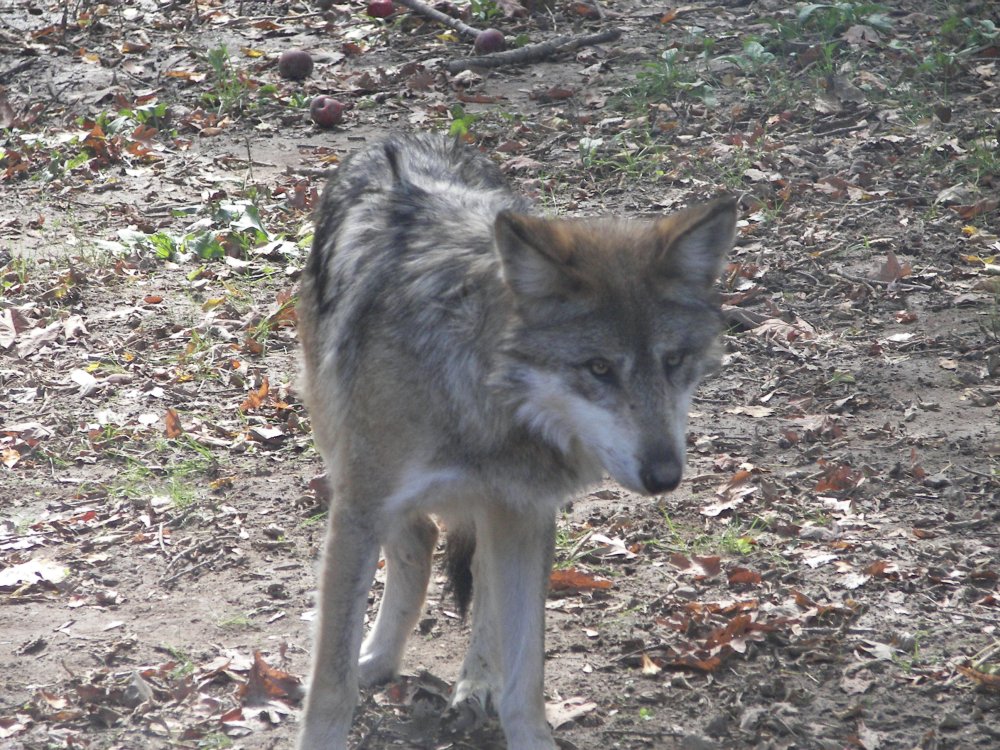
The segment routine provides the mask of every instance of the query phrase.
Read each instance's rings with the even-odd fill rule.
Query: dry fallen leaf
[[[888,282],[894,282],[911,275],[912,269],[909,263],[900,263],[896,255],[891,250],[887,252],[887,258],[876,277],[877,280]]]
[[[248,675],[246,684],[241,686],[237,691],[244,705],[265,705],[274,700],[282,700],[297,699],[302,691],[300,678],[273,667],[267,664],[260,652],[255,651],[253,665]]]
[[[589,542],[599,545],[590,552],[595,556],[604,558],[621,557],[625,559],[631,559],[637,556],[634,552],[628,549],[622,539],[618,537],[611,538],[603,534],[594,534],[590,537]]]
[[[655,663],[646,653],[641,653],[641,674],[649,676],[653,676],[661,672],[662,668]]]
[[[774,409],[770,407],[759,405],[749,405],[747,406],[738,406],[725,409],[725,413],[749,416],[753,418],[762,418],[774,415]]]
[[[727,572],[728,582],[730,586],[737,585],[758,585],[763,581],[760,573],[744,568],[736,566]]]
[[[1000,674],[992,674],[967,666],[956,666],[957,671],[975,681],[985,688],[994,691],[1000,692]]]
[[[17,337],[17,332],[11,310],[9,309],[0,310],[0,348],[7,349],[13,344]]]
[[[835,492],[849,490],[859,486],[864,480],[864,475],[859,471],[854,471],[847,464],[821,463],[825,471],[813,489],[817,492]]]
[[[171,439],[175,439],[184,434],[178,414],[173,408],[168,408],[165,417],[166,426],[165,433],[167,438]]]
[[[269,380],[265,376],[259,388],[250,391],[247,397],[239,407],[239,411],[244,413],[253,409],[257,409],[261,406],[269,392]]]
[[[46,558],[38,558],[10,566],[0,571],[0,589],[11,589],[40,582],[55,584],[60,582],[66,578],[68,571],[66,567]]]
[[[589,574],[574,568],[552,570],[550,577],[550,589],[554,591],[582,591],[598,589],[609,589],[613,585],[610,580]]]
[[[703,556],[693,555],[689,558],[680,553],[675,553],[670,556],[670,563],[679,569],[692,576],[696,580],[714,577],[721,572],[721,558],[717,556]]]
[[[580,697],[572,697],[561,700],[546,703],[545,709],[546,717],[550,725],[556,729],[564,727],[598,708],[597,704]]]

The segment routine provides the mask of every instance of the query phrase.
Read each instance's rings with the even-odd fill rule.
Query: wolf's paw
[[[558,750],[559,746],[555,742],[550,726],[544,719],[534,722],[527,721],[524,717],[512,718],[503,724],[506,737],[508,750]]]
[[[485,724],[488,718],[496,715],[496,707],[494,699],[494,687],[486,681],[467,679],[460,679],[456,685],[445,718],[453,731],[467,733]]]
[[[509,750],[559,750],[559,747],[550,735],[549,737],[539,736],[533,736],[522,739],[517,737],[507,739],[507,746]]]
[[[296,746],[296,750],[347,750],[347,739],[349,724],[327,721],[322,718],[314,718],[307,713]]]
[[[390,681],[396,676],[398,666],[394,660],[376,652],[364,653],[360,656],[358,673],[360,686],[370,687]]]

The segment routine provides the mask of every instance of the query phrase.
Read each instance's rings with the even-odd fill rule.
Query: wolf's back
[[[303,275],[300,308],[300,332],[314,372],[325,371],[349,389],[365,347],[377,342],[388,343],[458,377],[482,381],[484,358],[477,353],[483,338],[499,336],[504,294],[493,237],[493,221],[501,210],[527,211],[529,203],[509,189],[498,167],[474,150],[439,135],[393,135],[347,158],[325,190],[319,207],[313,248]]]

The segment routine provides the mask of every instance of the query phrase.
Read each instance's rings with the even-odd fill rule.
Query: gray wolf
[[[689,404],[698,381],[718,360],[719,309],[712,287],[735,237],[736,209],[733,198],[719,199],[653,220],[543,218],[534,214],[486,157],[442,137],[426,135],[394,135],[346,159],[321,199],[312,251],[303,275],[298,311],[304,356],[305,397],[319,449],[331,475],[333,494],[324,554],[314,661],[299,744],[300,750],[345,750],[359,687],[390,679],[399,669],[404,645],[422,609],[438,533],[437,516],[448,531],[450,570],[460,602],[472,604],[471,640],[453,695],[453,702],[472,701],[497,708],[509,750],[553,750],[556,746],[543,710],[544,602],[553,556],[556,513],[567,497],[608,473],[627,489],[647,496],[672,491],[681,480]],[[388,580],[370,634],[362,641],[366,601],[382,548]]]

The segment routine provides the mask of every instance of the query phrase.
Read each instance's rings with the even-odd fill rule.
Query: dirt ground
[[[326,516],[320,466],[296,390],[295,289],[311,236],[311,208],[339,157],[390,128],[448,130],[483,149],[545,213],[655,214],[726,190],[740,194],[741,231],[722,285],[728,321],[725,368],[701,387],[691,420],[688,475],[678,492],[652,502],[608,484],[574,500],[561,519],[547,626],[547,699],[562,748],[944,749],[1000,747],[1000,149],[1000,15],[992,2],[800,3],[742,1],[672,7],[635,0],[537,3],[520,16],[515,2],[454,2],[468,25],[499,28],[512,45],[621,29],[619,38],[496,69],[448,70],[471,54],[471,43],[448,26],[397,7],[386,21],[366,16],[364,3],[2,0],[0,17],[0,748],[290,748],[310,653],[316,562]],[[503,748],[500,729],[443,711],[468,632],[436,578],[399,682],[364,694],[355,722],[354,748]],[[346,104],[340,124],[323,130],[310,121],[309,100],[321,93]],[[315,67],[303,81],[281,77],[276,59],[290,47],[310,51]]]

